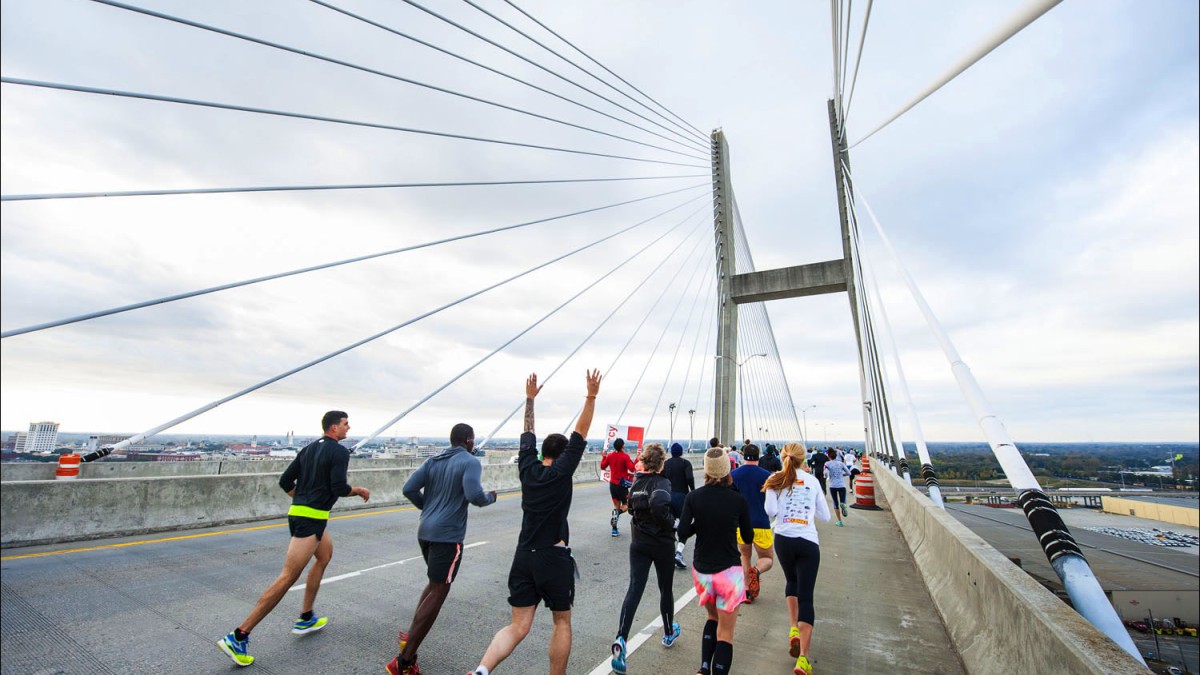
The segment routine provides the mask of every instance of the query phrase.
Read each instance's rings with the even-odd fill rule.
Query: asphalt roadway
[[[5,551],[1,558],[0,669],[4,673],[229,673],[239,669],[213,644],[240,621],[279,570],[289,537],[284,521]],[[257,658],[245,673],[379,673],[395,653],[397,628],[407,627],[426,575],[414,533],[419,512],[407,505],[351,512],[335,518],[328,527],[336,548],[315,608],[331,622],[322,632],[298,638],[289,633],[301,599],[295,591],[253,632],[250,652]],[[964,672],[889,511],[852,511],[843,529],[821,523],[822,559],[817,591],[817,619],[812,652],[815,670],[824,673],[874,673],[896,671],[955,674]],[[476,666],[494,632],[508,622],[506,578],[521,520],[519,493],[508,493],[486,509],[472,508],[462,569],[436,625],[419,652],[424,673],[466,673]],[[608,535],[609,499],[604,484],[577,484],[571,516],[573,550],[581,571],[573,620],[573,644],[568,673],[608,673],[609,649],[627,584],[628,520],[622,519],[620,538]],[[696,604],[689,572],[674,577],[677,616],[684,633],[672,650],[659,645],[656,584],[652,579],[635,618],[629,664],[630,673],[695,674],[704,612]],[[735,637],[734,671],[745,673],[791,673],[782,573],[776,569],[764,575],[762,597],[741,609]],[[540,608],[529,637],[494,673],[546,673],[550,612]]]

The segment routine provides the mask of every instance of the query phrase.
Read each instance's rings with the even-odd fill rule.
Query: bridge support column
[[[718,334],[716,354],[714,360],[714,434],[723,444],[730,445],[736,438],[735,419],[737,400],[737,343],[738,323],[737,306],[732,297],[732,278],[736,274],[735,225],[733,214],[732,185],[729,168],[728,147],[721,130],[714,130],[711,141],[712,165],[715,262],[717,267]]]
[[[866,377],[866,364],[864,360],[863,338],[857,294],[857,285],[853,260],[849,212],[852,195],[846,181],[845,172],[849,165],[849,156],[845,136],[839,132],[842,127],[839,123],[836,102],[832,99],[827,102],[834,168],[843,251],[843,263],[845,286],[849,301],[858,350],[861,400],[865,403],[860,407],[863,415],[865,449],[869,456],[876,447],[873,425],[866,403],[870,401]]]

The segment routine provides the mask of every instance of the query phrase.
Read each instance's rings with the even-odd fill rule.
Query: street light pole
[[[802,434],[802,441],[807,444],[808,443],[807,434],[806,411],[813,408],[818,406],[814,404],[803,408],[799,411],[802,416],[803,425]]]
[[[673,432],[674,428],[676,404],[674,401],[669,404],[670,437],[668,445],[668,449],[672,443],[673,445]]]
[[[689,439],[688,452],[690,453],[692,450],[692,445],[694,437],[694,421],[696,410],[690,408],[688,412],[690,420],[690,428]]]
[[[736,367],[738,378],[738,393],[739,405],[741,409],[742,435],[744,439],[746,429],[745,422],[744,389],[742,382],[742,366],[751,359],[757,357],[766,357],[767,353],[756,353],[747,357],[740,362],[724,354],[713,356],[718,360],[723,358],[733,361]],[[725,439],[725,443],[730,443],[731,439]]]

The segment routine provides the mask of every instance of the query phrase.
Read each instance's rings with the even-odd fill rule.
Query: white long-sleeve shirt
[[[825,522],[831,521],[831,513],[816,477],[807,472],[802,472],[797,475],[795,485],[778,490],[766,490],[765,509],[769,517],[774,519],[773,530],[778,535],[795,538],[801,537],[819,545],[819,540],[814,518],[818,518]]]

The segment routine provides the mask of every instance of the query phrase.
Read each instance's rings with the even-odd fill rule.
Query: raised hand
[[[594,370],[588,370],[586,375],[587,387],[587,395],[590,397],[595,397],[598,393],[601,381],[602,378],[598,369]]]
[[[535,398],[542,388],[537,385],[537,375],[535,373],[530,375],[527,379],[525,387],[526,391],[526,398]]]

